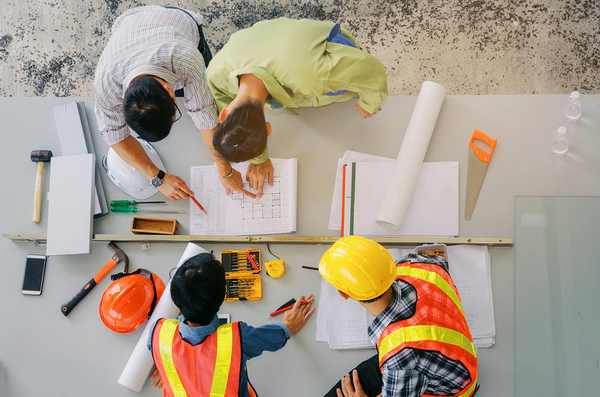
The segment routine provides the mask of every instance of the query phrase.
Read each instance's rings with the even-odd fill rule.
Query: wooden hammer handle
[[[43,175],[44,169],[44,162],[38,162],[36,180],[34,196],[33,221],[35,223],[39,223],[40,221],[41,204],[42,196]]]

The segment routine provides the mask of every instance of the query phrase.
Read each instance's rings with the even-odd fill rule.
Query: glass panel
[[[516,197],[515,240],[515,382],[516,396],[598,396],[600,392],[600,197]]]

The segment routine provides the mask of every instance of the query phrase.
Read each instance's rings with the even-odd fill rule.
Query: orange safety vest
[[[417,300],[415,313],[411,318],[390,324],[383,332],[376,343],[379,353],[379,364],[381,368],[386,361],[404,348],[412,348],[439,352],[450,359],[459,361],[466,367],[472,379],[461,392],[456,395],[462,397],[472,396],[477,384],[478,369],[476,352],[468,326],[463,312],[462,305],[458,292],[452,280],[446,271],[436,264],[415,263],[407,262],[397,264],[396,280],[401,279],[416,288]]]
[[[222,397],[239,396],[241,371],[246,371],[241,367],[242,359],[241,342],[238,322],[221,325],[201,343],[194,346],[184,341],[179,331],[179,324],[178,320],[163,319],[158,320],[152,338],[152,354],[163,384],[163,395],[171,397],[194,397],[199,396]],[[248,381],[248,392],[251,397],[255,397],[256,393]]]

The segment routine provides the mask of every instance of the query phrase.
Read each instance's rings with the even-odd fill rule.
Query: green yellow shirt
[[[377,58],[358,49],[343,45],[327,42],[327,36],[335,23],[307,20],[293,20],[284,18],[259,22],[249,28],[234,33],[228,42],[213,58],[206,72],[210,88],[215,98],[219,112],[229,104],[237,95],[240,75],[253,74],[262,80],[271,96],[284,106],[290,108],[323,106],[336,102],[342,102],[358,96],[360,107],[373,114],[388,95],[386,73],[382,64]],[[342,26],[342,34],[356,45],[355,38]],[[327,92],[335,92],[348,89],[348,93],[336,96],[327,96]]]

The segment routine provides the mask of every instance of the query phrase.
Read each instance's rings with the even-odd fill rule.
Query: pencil
[[[273,316],[278,314],[289,310],[293,308],[295,303],[270,313],[270,316]],[[310,302],[312,302],[313,299],[309,300],[303,300],[300,305],[304,305]]]
[[[195,196],[189,196],[192,201],[206,214],[208,213],[206,211],[194,197]]]
[[[319,269],[317,267],[305,266],[303,264],[302,268],[312,270],[314,270],[318,271]]]

